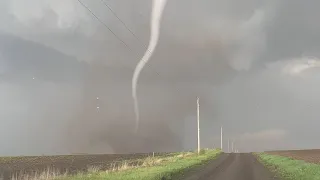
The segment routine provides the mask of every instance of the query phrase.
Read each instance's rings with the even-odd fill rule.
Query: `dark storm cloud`
[[[304,1],[295,0],[291,1],[282,1],[279,5],[276,17],[267,31],[268,47],[264,59],[268,61],[275,61],[282,60],[288,58],[299,57],[303,55],[310,56],[319,56],[319,43],[320,37],[318,34],[320,27],[319,23],[316,23],[315,18],[319,16],[320,12],[316,9],[319,7],[320,3],[319,1],[312,0]]]
[[[135,39],[100,1],[83,1],[122,39],[131,47],[132,53],[102,25],[97,21],[76,1],[68,0],[45,1],[35,0],[27,3],[22,0],[2,1],[0,8],[7,7],[1,12],[0,19],[4,22],[0,26],[2,33],[0,37],[1,85],[1,96],[4,100],[1,106],[2,135],[11,134],[12,140],[0,139],[6,148],[0,153],[29,154],[85,152],[124,152],[180,150],[194,144],[192,121],[196,116],[195,105],[196,96],[200,96],[203,146],[219,145],[219,127],[223,124],[229,137],[238,139],[241,150],[260,150],[266,148],[261,142],[265,140],[269,148],[315,146],[312,141],[295,143],[296,134],[311,126],[300,122],[302,118],[315,126],[316,109],[308,107],[317,107],[317,94],[310,90],[320,88],[316,83],[317,71],[298,77],[281,74],[283,67],[294,58],[300,58],[303,53],[309,56],[316,56],[319,49],[316,18],[318,12],[312,10],[319,3],[315,1],[265,1],[255,0],[199,1],[189,0],[169,1],[164,13],[159,44],[150,62],[142,72],[138,87],[138,98],[140,99],[142,122],[139,134],[133,134],[134,117],[131,93],[131,80],[134,67],[143,54],[149,37],[149,18],[151,2],[144,0],[106,1],[140,40]],[[36,142],[32,148],[26,148],[23,142]],[[318,134],[314,131],[309,131],[304,137],[311,137]],[[185,146],[185,139],[191,139],[189,146]],[[277,143],[269,139],[280,137]],[[301,113],[290,115],[292,111]],[[252,143],[261,144],[251,147]]]
[[[40,79],[45,81],[60,82],[62,81],[71,83],[78,82],[84,78],[84,74],[88,71],[88,64],[84,62],[79,62],[76,58],[68,56],[56,50],[31,41],[24,40],[24,39],[7,34],[0,34],[0,47],[4,65],[6,69],[6,76],[9,78],[23,78],[30,79],[36,77]]]

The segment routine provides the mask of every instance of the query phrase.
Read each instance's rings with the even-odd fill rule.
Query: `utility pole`
[[[230,147],[229,149],[230,145],[230,139],[228,139],[228,153],[230,153]]]
[[[221,149],[223,152],[223,127],[221,125]]]
[[[198,155],[200,152],[200,108],[199,101],[199,97],[197,97],[197,121],[198,135],[198,139],[197,137],[198,141]]]
[[[232,141],[232,152],[234,152],[234,141]]]

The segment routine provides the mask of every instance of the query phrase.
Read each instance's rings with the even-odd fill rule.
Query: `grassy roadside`
[[[55,179],[60,180],[78,180],[82,179],[91,180],[97,180],[101,179],[106,180],[110,179],[111,180],[163,180],[176,179],[185,170],[203,163],[209,160],[216,158],[221,152],[220,150],[204,150],[199,156],[197,153],[189,153],[188,155],[184,155],[181,153],[173,156],[160,159],[154,159],[149,162],[154,162],[149,165],[139,167],[123,168],[119,169],[115,171],[107,171],[100,172],[98,171],[85,174],[80,174],[73,176],[67,176]]]
[[[281,178],[287,180],[320,180],[320,165],[305,162],[300,160],[296,160],[286,157],[281,156],[271,155],[264,153],[257,153],[258,159],[268,168]]]

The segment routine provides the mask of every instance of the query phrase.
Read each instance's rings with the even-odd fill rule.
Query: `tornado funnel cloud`
[[[144,55],[137,65],[134,72],[132,80],[132,95],[134,102],[134,108],[136,121],[135,128],[135,132],[137,132],[139,125],[140,114],[139,113],[139,105],[137,95],[137,85],[140,73],[153,54],[158,42],[159,37],[160,25],[162,14],[167,1],[168,0],[153,0],[152,8],[151,21],[151,30],[149,44],[147,49]]]

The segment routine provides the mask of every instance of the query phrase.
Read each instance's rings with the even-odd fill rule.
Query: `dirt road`
[[[257,161],[252,154],[237,154],[233,153],[231,154],[225,154],[221,155],[218,159],[214,160],[207,165],[203,167],[199,167],[191,170],[184,175],[183,180],[269,180],[276,179],[272,173],[267,170],[264,166]]]

